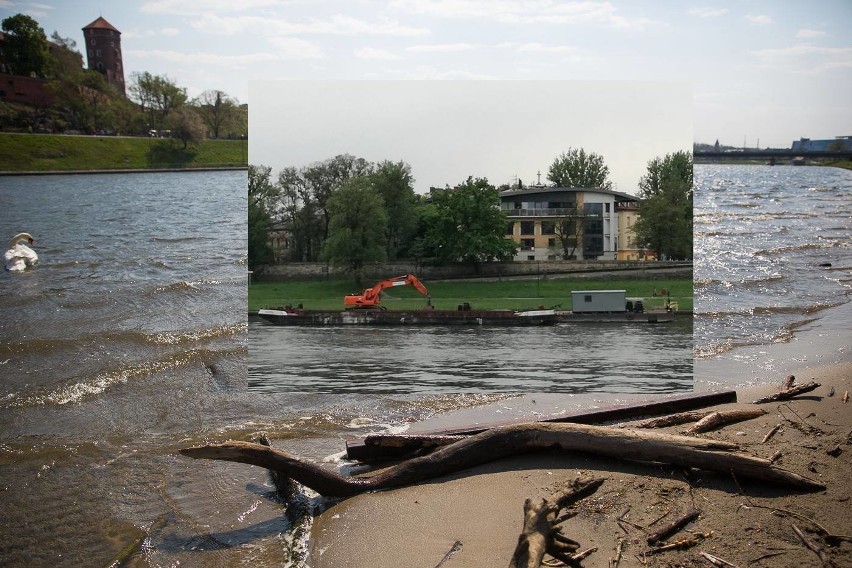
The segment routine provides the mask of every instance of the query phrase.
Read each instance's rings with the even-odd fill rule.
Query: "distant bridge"
[[[727,160],[740,159],[764,159],[768,160],[772,158],[778,159],[811,158],[831,158],[839,160],[847,160],[852,159],[852,150],[828,151],[795,151],[788,149],[772,149],[760,150],[746,149],[744,150],[718,151],[698,151],[694,152],[694,159],[711,160],[716,160],[723,159]]]

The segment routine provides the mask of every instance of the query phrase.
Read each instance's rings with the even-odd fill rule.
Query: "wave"
[[[840,243],[829,243],[828,245],[819,243],[804,243],[804,244],[784,246],[770,249],[763,249],[755,251],[752,255],[759,256],[774,256],[794,252],[814,250],[821,250],[838,247]]]
[[[222,325],[200,330],[192,331],[166,332],[161,332],[149,335],[145,334],[144,339],[151,343],[159,345],[172,345],[198,342],[221,337],[239,335],[247,332],[248,328],[247,322],[238,324]]]
[[[62,337],[54,338],[39,338],[0,344],[0,355],[4,358],[8,355],[46,356],[81,349],[100,349],[105,345],[115,346],[120,345],[178,345],[200,343],[219,338],[237,336],[247,333],[248,323],[242,322],[235,324],[224,324],[202,329],[149,332],[138,330],[112,330],[96,333],[85,334],[75,338]]]
[[[241,351],[240,347],[228,350],[213,350],[205,349],[191,350],[172,354],[164,358],[139,363],[116,369],[103,371],[91,377],[77,378],[66,384],[52,389],[45,389],[35,392],[10,393],[0,403],[0,409],[46,406],[58,406],[80,402],[87,398],[100,395],[114,386],[199,363],[207,367],[210,359],[224,356]]]
[[[738,287],[749,288],[758,287],[767,284],[776,284],[786,279],[783,275],[774,274],[761,278],[743,279],[736,281],[712,278],[700,278],[693,281],[693,285],[694,289],[715,287],[720,286],[727,288],[734,288]]]

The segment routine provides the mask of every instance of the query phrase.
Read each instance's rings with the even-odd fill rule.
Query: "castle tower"
[[[120,40],[121,33],[101,16],[98,19],[82,29],[84,34],[88,64],[88,69],[98,71],[104,75],[108,83],[116,87],[122,94],[126,94]]]

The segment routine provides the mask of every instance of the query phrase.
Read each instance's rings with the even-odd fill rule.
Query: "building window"
[[[528,261],[535,261],[535,256],[533,255],[528,255],[527,258]]]
[[[511,223],[507,223],[506,234],[507,235],[513,235],[514,233],[514,225],[516,224],[509,222]]]
[[[541,235],[550,235],[555,234],[555,221],[541,221]]]
[[[521,224],[521,235],[534,235],[534,221],[521,221],[520,226]]]
[[[549,238],[548,241],[548,247],[551,248],[555,248],[556,246],[556,239],[554,238]]]
[[[610,211],[610,204],[608,203],[606,203],[604,204],[605,208],[605,213],[609,213]]]
[[[92,46],[96,45],[96,38],[94,37],[92,37],[90,41],[90,45],[92,45]]]
[[[102,53],[100,49],[96,50],[96,55],[97,57],[101,57],[102,55]]]
[[[592,295],[584,295],[584,302],[589,303],[593,302],[592,301]]]
[[[521,239],[521,250],[523,251],[527,251],[534,250],[534,239]]]

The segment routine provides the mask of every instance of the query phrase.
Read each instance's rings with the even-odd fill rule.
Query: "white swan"
[[[16,235],[12,238],[11,247],[4,255],[5,263],[5,269],[8,271],[22,271],[34,265],[38,262],[38,256],[35,251],[30,248],[34,241],[33,237],[28,233],[24,232]]]

